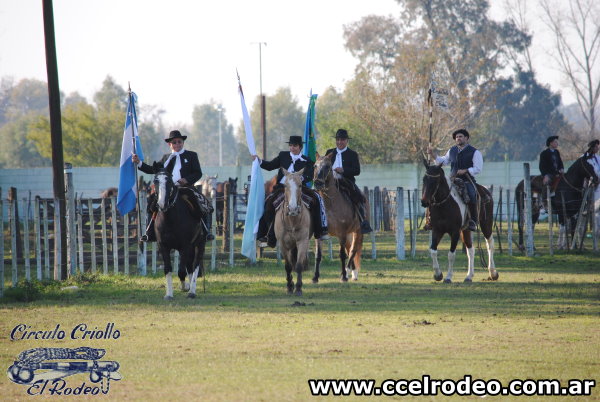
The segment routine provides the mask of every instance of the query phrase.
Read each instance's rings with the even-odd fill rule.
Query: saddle
[[[188,206],[191,213],[194,217],[199,219],[203,216],[212,214],[214,210],[210,201],[202,194],[192,187],[180,187],[179,189],[180,195],[185,202]]]
[[[466,185],[463,179],[456,177],[455,176],[452,180],[454,187],[456,188],[457,192],[465,204],[469,204],[471,200],[466,189]],[[488,189],[483,186],[476,183],[475,182],[475,186],[480,198],[480,204],[483,205],[493,201]]]

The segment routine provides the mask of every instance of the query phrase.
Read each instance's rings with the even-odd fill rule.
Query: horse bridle
[[[164,209],[159,208],[159,210],[163,212],[167,212],[168,210],[174,206],[177,200],[179,192],[179,187],[174,184],[173,185],[170,191],[166,196],[167,197],[166,204]],[[167,179],[171,179],[169,174],[162,172],[160,172],[155,175],[164,175]],[[157,196],[158,198],[158,194],[157,192]]]
[[[586,173],[588,176],[586,177],[591,179],[592,175],[586,166],[585,166],[583,158],[579,158],[577,163],[580,163],[581,167]],[[584,187],[580,188],[576,187],[569,182],[565,174],[564,173],[562,177],[564,180],[570,187],[579,192],[582,193],[584,192]]]
[[[439,188],[440,184],[440,180],[437,180],[435,189],[431,195],[430,197],[432,201],[429,205],[430,206],[438,206],[443,204],[448,200],[451,195],[451,191],[449,191],[448,195],[443,200],[439,202],[435,202],[435,195],[437,192]],[[428,177],[437,178],[441,177],[441,174],[433,175],[426,172],[425,171],[425,175]]]

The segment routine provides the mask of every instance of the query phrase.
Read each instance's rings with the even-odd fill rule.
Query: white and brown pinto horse
[[[465,226],[468,208],[459,195],[456,188],[445,175],[442,167],[438,165],[429,166],[426,160],[423,160],[426,170],[423,180],[423,185],[421,201],[423,206],[428,206],[429,210],[432,229],[432,235],[430,249],[430,254],[433,261],[434,279],[440,282],[443,278],[443,274],[440,269],[437,256],[438,252],[437,247],[444,234],[448,233],[451,240],[450,250],[448,254],[448,270],[444,283],[452,283],[455,256],[458,241],[461,237],[466,247],[468,259],[468,266],[467,275],[463,282],[472,282],[474,274],[474,267],[475,253],[471,233]],[[479,223],[483,234],[486,240],[489,261],[488,263],[489,279],[497,280],[499,276],[495,268],[494,257],[494,244],[492,232],[493,216],[493,203],[490,192],[483,187],[478,185],[479,199],[487,199],[489,202],[480,203],[479,214]]]
[[[274,225],[275,234],[284,257],[287,283],[287,290],[288,294],[302,295],[302,275],[304,271],[308,270],[308,256],[309,240],[312,235],[311,215],[309,210],[302,200],[302,175],[304,168],[298,172],[291,173],[284,170],[285,180],[285,191],[284,200],[278,209],[275,216]],[[296,272],[296,283],[294,288],[292,272]]]

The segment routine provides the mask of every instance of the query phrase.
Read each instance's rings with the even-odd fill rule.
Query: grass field
[[[300,401],[312,399],[307,379],[321,378],[352,379],[413,379],[428,375],[435,379],[461,379],[466,375],[486,380],[497,379],[506,384],[513,379],[559,379],[563,385],[571,378],[600,380],[600,257],[591,253],[535,257],[497,255],[496,263],[501,280],[495,282],[487,281],[487,271],[477,265],[473,284],[460,283],[465,275],[466,257],[458,253],[454,284],[434,283],[430,260],[424,256],[399,262],[393,258],[364,259],[359,282],[339,283],[337,263],[325,260],[320,284],[312,285],[307,274],[302,298],[286,295],[284,269],[269,258],[256,265],[221,266],[206,276],[206,293],[191,301],[178,291],[173,302],[163,302],[164,280],[161,274],[153,277],[83,275],[60,284],[53,283],[8,289],[0,304],[0,368],[7,369],[22,351],[33,348],[50,347],[74,348],[85,346],[106,349],[105,359],[119,362],[122,381],[111,381],[108,397],[115,400],[143,400]],[[31,326],[30,331],[53,330],[58,324],[66,333],[65,340],[10,340],[11,330],[21,323]],[[70,339],[71,329],[82,323],[103,330],[111,322],[120,332],[119,339],[101,340]],[[26,400],[28,387],[14,383],[0,375],[0,400]],[[93,385],[84,373],[65,378],[68,386]],[[600,390],[594,387],[592,395],[576,399],[600,399]],[[439,264],[446,266],[446,251],[442,248]],[[15,301],[26,297],[36,299],[29,302]],[[363,397],[351,396],[344,399],[357,400]],[[519,399],[503,396],[496,400]],[[547,400],[547,395],[530,399]],[[447,399],[441,395],[426,399]],[[78,289],[60,290],[69,285]]]

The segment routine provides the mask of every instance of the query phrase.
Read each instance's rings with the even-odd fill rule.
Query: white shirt
[[[339,167],[339,168],[343,168],[342,162],[342,158],[341,154],[347,150],[347,146],[342,149],[336,148],[337,155],[335,161],[332,166],[332,171],[333,169],[334,177],[339,180],[342,176],[342,175],[336,172],[335,169]]]
[[[475,176],[481,172],[483,168],[483,158],[481,152],[477,149],[476,149],[473,156],[473,166],[467,169],[469,173],[473,176]],[[439,156],[435,158],[436,163],[446,165],[450,162],[450,150],[442,157]],[[459,146],[459,154],[462,150]]]

